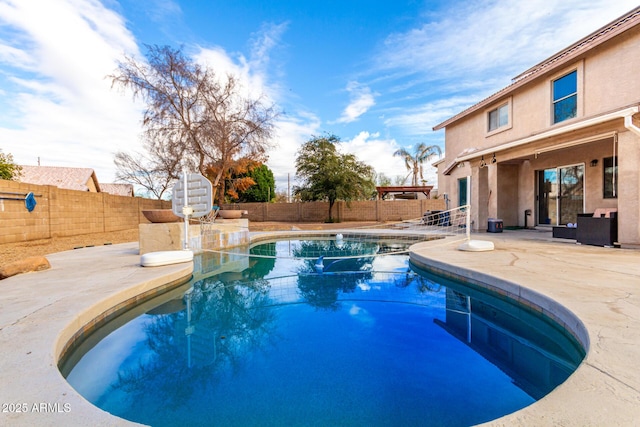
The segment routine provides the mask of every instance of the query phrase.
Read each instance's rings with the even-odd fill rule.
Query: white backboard
[[[212,209],[212,183],[206,178],[199,174],[187,174],[186,179],[187,183],[186,196],[186,204],[185,201],[185,180],[183,175],[173,187],[172,200],[172,212],[176,215],[184,219],[183,206],[190,206],[193,210],[192,217],[199,217],[207,215]]]

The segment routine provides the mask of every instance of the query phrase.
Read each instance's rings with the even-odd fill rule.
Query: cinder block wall
[[[52,186],[43,186],[0,180],[0,244],[95,233],[133,229],[138,227],[138,224],[148,222],[141,212],[146,209],[171,208],[171,202],[111,195],[106,193],[96,193],[62,189]],[[15,198],[22,198],[29,192],[33,191],[37,205],[31,213],[26,209],[24,200],[11,200]]]
[[[71,190],[58,189],[57,187],[48,187],[50,212],[49,210],[49,215],[51,227],[51,237],[58,237],[105,232],[104,224],[105,214],[102,203],[103,194],[99,193],[95,193]]]
[[[49,217],[50,205],[49,187],[38,186],[18,183],[12,181],[0,180],[0,243],[5,243],[36,240],[51,237],[51,222]],[[27,211],[24,200],[11,200],[29,192],[33,192],[37,203],[36,208],[31,212]]]
[[[423,200],[382,201],[356,201],[348,203],[341,201],[336,202],[333,207],[332,216],[336,221],[395,221],[412,219],[421,217],[424,212],[431,210],[442,210],[446,209],[444,199],[425,199]],[[224,209],[239,209],[248,211],[248,220],[256,222],[274,221],[289,222],[322,222],[328,219],[328,202],[308,202],[304,203],[261,203],[227,204],[220,206]]]
[[[171,209],[171,202],[111,195],[106,193],[95,193],[61,189],[51,186],[41,186],[21,183],[12,181],[0,180],[0,244],[95,233],[135,229],[140,223],[149,223],[142,214],[142,210],[155,209]],[[420,217],[425,211],[446,209],[444,199],[426,199],[424,200],[336,202],[333,207],[332,216],[337,221],[394,221],[411,219]],[[249,221],[262,222],[268,221],[289,222],[324,222],[328,217],[328,202],[306,202],[304,203],[252,203],[223,205],[222,208],[247,210]],[[15,198],[22,198],[29,192],[33,192],[37,203],[36,208],[31,212],[27,211],[24,200],[9,200]]]

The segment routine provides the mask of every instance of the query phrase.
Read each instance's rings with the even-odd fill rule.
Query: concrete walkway
[[[50,270],[20,275],[0,281],[0,365],[0,426],[129,426],[135,424],[116,417],[97,408],[80,396],[66,381],[57,368],[58,357],[64,346],[76,332],[114,307],[139,295],[174,281],[180,282],[191,278],[193,262],[153,268],[141,268],[137,243],[79,249],[46,256],[52,265]]]
[[[552,314],[573,324],[567,324],[591,344],[585,361],[569,379],[545,398],[522,410],[490,423],[490,425],[555,426],[636,426],[640,411],[640,251],[581,246],[548,238],[549,233],[506,232],[498,234],[477,234],[472,238],[493,241],[496,249],[490,252],[463,252],[456,250],[459,242],[438,241],[421,243],[413,247],[412,261],[452,276],[460,275],[535,301]],[[76,250],[48,256],[52,270],[16,276],[0,282],[0,358],[3,368],[0,374],[0,425],[39,426],[134,425],[106,413],[87,402],[69,386],[57,369],[57,358],[63,346],[78,330],[116,305],[169,282],[184,280],[192,274],[192,263],[152,268],[140,268],[137,244],[126,244]]]

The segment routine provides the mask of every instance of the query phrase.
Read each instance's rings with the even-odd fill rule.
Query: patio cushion
[[[609,218],[611,217],[611,213],[617,213],[617,208],[599,208],[594,211],[593,217],[600,218],[600,217]]]

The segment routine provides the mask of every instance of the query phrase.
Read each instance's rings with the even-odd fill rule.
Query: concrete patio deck
[[[493,241],[496,249],[490,252],[458,252],[456,242],[431,245],[427,243],[415,245],[412,258],[415,262],[454,276],[470,277],[477,281],[520,294],[525,299],[537,299],[541,296],[551,298],[542,306],[551,314],[564,319],[567,310],[579,318],[586,330],[590,347],[583,363],[568,380],[547,396],[529,407],[487,424],[497,426],[636,426],[640,417],[640,283],[640,251],[577,245],[571,241],[551,238],[550,233],[526,230],[472,235],[472,239]]]
[[[637,425],[640,414],[640,251],[581,246],[551,239],[550,234],[531,231],[507,231],[497,234],[482,233],[473,235],[473,239],[494,241],[496,249],[490,252],[464,252],[456,250],[459,241],[438,241],[421,243],[413,247],[412,260],[422,266],[435,269],[449,275],[471,277],[477,282],[486,282],[544,303],[545,309],[561,318],[571,319],[566,310],[576,315],[585,327],[590,347],[584,362],[568,380],[546,397],[525,409],[487,424],[497,426],[507,425],[538,426],[625,426]],[[4,368],[0,374],[0,425],[34,426],[135,425],[96,408],[75,392],[57,370],[57,358],[65,342],[88,322],[110,308],[168,282],[184,280],[191,275],[193,263],[151,268],[140,268],[137,243],[80,249],[48,256],[52,266],[50,270],[17,276],[0,281],[0,360]],[[554,301],[539,298],[547,296]]]
[[[174,281],[183,281],[190,278],[193,268],[193,262],[152,268],[141,268],[137,242],[73,250],[46,256],[51,264],[51,269],[39,272],[19,275],[0,281],[0,363],[3,368],[0,377],[0,426],[128,426],[136,424],[116,417],[95,407],[76,392],[66,381],[57,368],[58,357],[64,345],[77,331],[112,308],[136,296]]]

